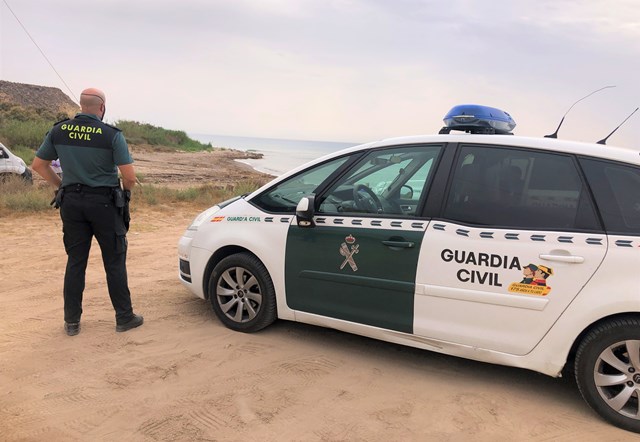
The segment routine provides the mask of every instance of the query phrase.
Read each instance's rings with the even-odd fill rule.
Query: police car
[[[581,393],[590,406],[606,420],[628,430],[640,432],[640,168],[640,153],[629,149],[546,138],[527,138],[510,135],[515,124],[508,114],[493,108],[462,106],[445,117],[446,127],[437,135],[388,139],[346,149],[299,167],[250,194],[218,204],[198,215],[179,241],[179,278],[198,298],[209,299],[217,317],[226,327],[243,332],[257,332],[278,318],[322,326],[392,342],[481,361],[530,369],[555,377],[573,370]]]

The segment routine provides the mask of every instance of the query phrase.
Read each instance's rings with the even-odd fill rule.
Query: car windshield
[[[252,202],[265,210],[269,212],[284,212],[289,213],[294,212],[298,203],[303,197],[314,193],[317,187],[346,162],[349,157],[345,156],[310,168],[300,173],[281,182],[271,189],[255,198]]]

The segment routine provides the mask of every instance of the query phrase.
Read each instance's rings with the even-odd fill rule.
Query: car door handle
[[[413,248],[415,244],[414,242],[403,241],[387,240],[383,240],[382,243],[387,246],[391,248]]]
[[[569,263],[583,263],[585,259],[581,256],[569,255],[559,255],[539,254],[539,258],[544,260],[560,262]]]

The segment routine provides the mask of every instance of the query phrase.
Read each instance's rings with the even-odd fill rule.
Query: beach
[[[257,171],[251,166],[242,162],[260,156],[254,153],[238,150],[227,149],[207,151],[188,152],[160,151],[149,146],[141,145],[133,145],[131,150],[137,175],[141,178],[142,185],[148,184],[166,186],[176,188],[182,188],[206,185],[212,185],[223,188],[232,188],[240,182],[263,184],[273,179],[273,175]]]

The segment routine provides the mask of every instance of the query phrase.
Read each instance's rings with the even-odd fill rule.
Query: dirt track
[[[554,379],[528,371],[478,363],[376,341],[331,330],[281,321],[257,334],[235,333],[223,327],[215,318],[208,303],[192,296],[177,280],[176,242],[195,214],[192,210],[136,211],[129,237],[129,275],[135,310],[145,315],[145,324],[139,329],[117,334],[96,243],[89,264],[81,334],[67,338],[62,327],[62,278],[65,264],[60,221],[54,211],[38,216],[0,218],[0,239],[3,245],[0,338],[0,440],[56,441],[193,440],[246,441],[414,441],[511,441],[589,441],[636,440],[635,436],[604,423],[589,410],[570,381]]]

